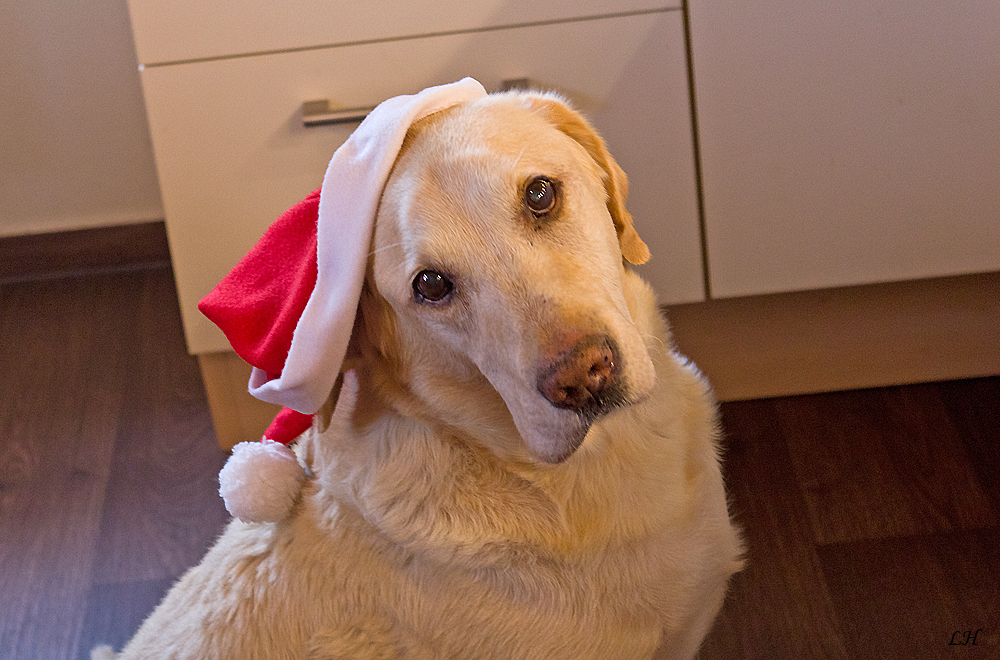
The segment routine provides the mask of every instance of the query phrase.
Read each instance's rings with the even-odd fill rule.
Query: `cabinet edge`
[[[718,300],[665,307],[679,351],[691,359],[707,377],[720,401],[739,400],[988,376],[1000,374],[1000,272],[912,281]]]

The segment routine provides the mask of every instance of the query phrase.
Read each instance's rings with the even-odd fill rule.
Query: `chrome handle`
[[[355,123],[361,122],[374,107],[364,107],[331,109],[328,99],[305,101],[302,107],[302,122],[305,127],[309,127],[334,124]]]
[[[374,107],[364,107],[331,109],[329,99],[305,101],[302,106],[302,122],[305,127],[361,122]],[[500,84],[497,91],[524,90],[538,87],[533,80],[526,78],[504,79]]]
[[[543,88],[536,81],[525,77],[526,78],[506,79],[502,80],[496,91],[499,92],[504,92],[516,90],[521,91],[537,90]]]

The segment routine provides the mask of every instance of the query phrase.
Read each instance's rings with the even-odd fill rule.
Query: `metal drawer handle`
[[[305,101],[302,106],[303,126],[308,127],[336,124],[353,123],[360,123],[375,106],[365,107],[331,109],[329,99]],[[533,80],[526,78],[503,80],[497,91],[524,90],[536,87]]]
[[[375,106],[366,107],[331,109],[328,99],[305,101],[302,107],[303,126],[308,127],[334,124],[355,123],[361,122]]]
[[[545,88],[532,79],[523,77],[521,78],[502,80],[496,91],[499,92],[516,91],[527,91],[541,89]]]

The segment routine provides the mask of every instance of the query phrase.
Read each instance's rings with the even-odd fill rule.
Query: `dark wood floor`
[[[214,480],[226,457],[217,449],[197,364],[185,351],[171,272],[164,268],[0,285],[0,582],[0,657],[4,660],[57,660],[83,658],[93,642],[106,641],[119,645],[132,634],[172,581],[199,559],[227,520]]]
[[[702,653],[702,658],[785,658],[870,659],[1000,658],[1000,436],[1000,377],[974,380],[724,404],[722,409],[727,449],[726,475],[736,516],[744,527],[749,548],[747,569],[736,577],[730,597]],[[964,639],[964,631],[980,631],[975,644],[948,646]]]
[[[727,478],[736,515],[746,530],[750,559],[702,653],[702,658],[822,659],[833,658],[999,658],[1000,650],[1000,377],[966,381],[726,404],[722,407],[727,449]],[[155,269],[0,285],[0,657],[4,660],[77,660],[97,641],[122,645],[176,577],[201,556],[227,520],[214,483],[225,456],[216,448],[197,365],[185,352],[170,271]],[[965,639],[965,631],[979,631],[974,644],[948,645]]]

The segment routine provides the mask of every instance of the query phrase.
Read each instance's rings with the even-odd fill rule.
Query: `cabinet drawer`
[[[229,2],[197,0],[128,0],[139,62],[145,65],[175,61],[380,40],[504,26],[509,26],[681,7],[681,0],[584,0],[545,2],[530,0],[421,0],[369,2],[338,0],[300,0],[294,4],[264,0],[250,0],[235,7]]]
[[[526,77],[558,87],[570,96],[602,132],[631,182],[629,207],[654,257],[643,269],[666,303],[703,299],[702,270],[681,12],[672,10],[653,14],[409,40],[145,69],[142,75],[189,351],[199,353],[228,349],[224,336],[196,311],[196,302],[220,280],[280,213],[320,185],[328,159],[354,126],[301,127],[301,105],[304,100],[326,98],[343,107],[357,107],[470,75],[492,90],[504,79]]]

